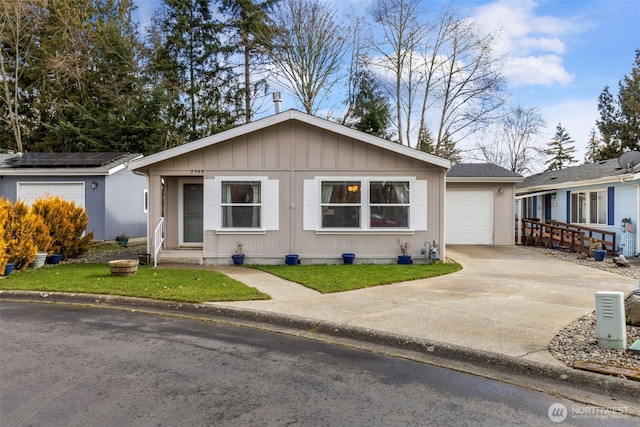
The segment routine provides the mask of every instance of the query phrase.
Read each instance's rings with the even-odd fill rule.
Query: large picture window
[[[571,222],[581,224],[596,224],[607,225],[607,190],[595,190],[593,191],[575,192],[571,194]]]
[[[261,228],[261,222],[262,201],[261,194],[261,181],[223,181],[221,187],[222,199],[221,203],[222,213],[222,228]]]
[[[413,210],[418,214],[417,218],[423,215],[422,221],[416,220],[412,226],[421,230],[426,222],[426,213],[424,209],[426,200],[426,181],[419,181],[408,179],[397,179],[365,178],[349,179],[320,178],[315,180],[310,180],[305,188],[305,229],[313,229],[326,231],[339,230],[356,230],[368,231],[390,229],[409,229]],[[420,184],[422,194],[422,204],[415,203],[411,195],[413,190]],[[318,221],[314,222],[314,209],[318,214]]]

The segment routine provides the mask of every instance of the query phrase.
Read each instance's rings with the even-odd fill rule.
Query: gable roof
[[[616,158],[602,161],[569,167],[559,170],[542,172],[528,177],[522,182],[516,185],[516,191],[519,193],[535,191],[541,191],[559,188],[563,188],[617,182],[621,180],[630,180],[634,179],[634,171],[629,172],[624,168],[620,167]]]
[[[135,154],[116,152],[80,152],[58,153],[31,153],[15,154],[2,157],[0,163],[0,170],[2,175],[18,176],[23,175],[37,175],[46,176],[63,175],[68,176],[91,175],[110,175],[127,167],[129,162],[143,156],[139,154]]]
[[[507,169],[491,163],[458,163],[453,165],[446,175],[447,182],[520,182],[524,180],[524,177]]]
[[[361,141],[380,148],[419,160],[447,169],[452,166],[449,160],[436,156],[353,129],[343,125],[323,119],[295,110],[289,110],[265,118],[194,141],[133,161],[129,166],[130,170],[135,170],[207,147],[236,137],[241,136],[289,121],[296,121],[327,130],[343,136]]]

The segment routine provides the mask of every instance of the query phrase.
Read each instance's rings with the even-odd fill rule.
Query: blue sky
[[[464,16],[477,19],[482,29],[488,31],[501,30],[500,42],[495,46],[496,52],[508,55],[503,70],[510,94],[509,104],[539,109],[547,124],[539,144],[544,147],[555,133],[556,125],[560,122],[575,141],[578,161],[582,162],[587,140],[598,116],[597,98],[605,86],[609,86],[612,94],[617,94],[618,82],[632,70],[635,49],[640,49],[640,0],[454,0],[454,3]],[[135,0],[138,7],[137,18],[143,23],[151,16],[156,0]],[[351,2],[362,11],[370,2],[366,0],[339,1],[340,8]],[[296,108],[291,97],[283,95],[282,109]],[[444,4],[444,0],[431,0],[428,4],[438,7]]]

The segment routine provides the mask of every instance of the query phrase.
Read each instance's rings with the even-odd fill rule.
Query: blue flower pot
[[[57,253],[51,255],[46,258],[46,263],[49,264],[59,264],[62,258],[62,254]]]
[[[14,269],[14,263],[12,262],[7,262],[3,276],[9,276],[12,272]]]
[[[411,255],[399,255],[398,258],[398,264],[411,264]]]
[[[296,254],[287,254],[289,255],[285,255],[286,266],[287,265],[297,265],[298,261],[298,255]]]
[[[245,255],[243,254],[235,254],[231,256],[233,261],[233,264],[237,266],[242,266],[244,262],[244,259]]]
[[[594,249],[592,252],[595,260],[598,261],[602,261],[605,259],[607,252],[606,250],[600,250]]]
[[[342,256],[344,265],[345,264],[353,264],[355,259],[356,255],[352,253],[343,253]]]

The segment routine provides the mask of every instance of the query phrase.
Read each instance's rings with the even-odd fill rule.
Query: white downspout
[[[635,236],[636,240],[635,245],[635,254],[640,253],[640,230],[638,227],[640,224],[640,185],[630,182],[626,182],[623,177],[619,177],[620,183],[636,187],[636,213]],[[632,180],[640,179],[640,173],[633,175]]]

